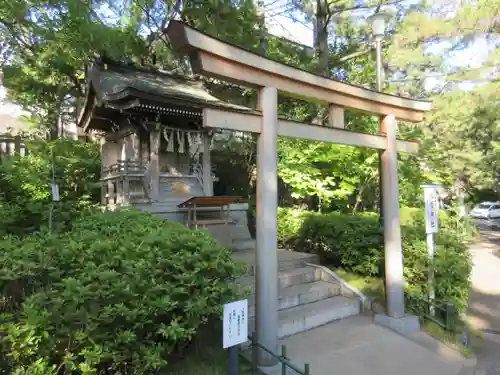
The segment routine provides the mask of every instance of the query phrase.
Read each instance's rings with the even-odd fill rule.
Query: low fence
[[[466,347],[469,347],[469,330],[467,322],[461,317],[454,304],[445,304],[434,301],[430,301],[429,299],[406,294],[406,307],[408,311],[417,316],[424,322],[430,322],[442,328],[448,334],[450,339],[455,342],[459,342]]]
[[[17,155],[24,156],[28,154],[28,150],[23,140],[20,136],[13,136],[6,134],[0,134],[0,162],[11,156]]]
[[[281,346],[281,354],[277,354],[266,348],[257,341],[253,333],[250,337],[249,335],[250,345],[251,357],[243,356],[243,358],[249,361],[251,366],[252,372],[257,373],[258,369],[259,351],[262,351],[271,357],[275,358],[277,361],[281,370],[281,375],[288,375],[292,374],[297,375],[310,375],[310,368],[309,364],[305,364],[303,370],[291,362],[287,356],[286,346],[284,345]]]

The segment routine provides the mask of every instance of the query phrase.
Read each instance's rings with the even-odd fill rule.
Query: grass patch
[[[380,278],[368,276],[361,275],[347,271],[341,268],[332,268],[333,271],[350,285],[358,290],[367,296],[372,297],[377,300],[383,301],[385,297],[384,281]]]
[[[442,327],[434,322],[429,321],[425,321],[422,325],[422,329],[428,334],[441,342],[442,342],[461,352],[462,355],[466,357],[470,357],[474,354],[471,348],[471,341],[477,339],[481,339],[482,335],[477,331],[469,327],[469,346],[467,347],[463,345],[462,340],[462,334],[451,334]],[[463,330],[459,330],[459,332],[463,332]]]
[[[195,353],[191,353],[182,360],[173,365],[173,371],[168,372],[169,375],[227,375],[227,352],[220,348],[216,348],[212,346],[206,346],[201,352]],[[247,375],[256,374],[252,370],[249,364],[240,358],[240,375]]]
[[[226,350],[222,349],[222,337],[220,324],[218,323],[209,323],[202,327],[193,341],[185,351],[182,356],[172,361],[166,374],[171,375],[227,375],[227,366],[228,354]],[[240,357],[240,362],[239,375],[249,375],[256,374],[248,363]]]

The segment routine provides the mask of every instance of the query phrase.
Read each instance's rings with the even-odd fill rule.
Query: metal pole
[[[383,87],[382,57],[382,36],[375,36],[376,62],[376,91],[382,91]],[[384,228],[384,204],[382,187],[383,185],[383,166],[382,157],[384,150],[378,150],[378,161],[379,183],[379,224],[381,228]],[[384,289],[386,292],[386,300],[387,298],[387,289],[385,273],[385,268],[384,270],[383,278],[384,282]],[[379,132],[383,132],[382,122],[382,118],[379,118]],[[384,242],[384,233],[382,230],[382,242]],[[387,300],[386,305],[387,307]]]
[[[239,356],[239,345],[238,345],[228,348],[228,375],[238,375],[239,363],[238,364]]]
[[[382,36],[375,36],[376,56],[376,91],[382,91],[383,87],[382,54],[381,44],[382,40]],[[383,150],[378,150],[379,178],[379,208],[380,216],[379,214],[381,228],[383,226],[384,221],[383,212],[383,205],[382,182],[382,156]],[[382,119],[379,117],[379,132],[383,131],[381,124]]]
[[[383,89],[383,77],[382,54],[382,36],[378,35],[380,36],[375,36],[376,56],[376,90],[378,91],[382,91]]]
[[[433,316],[435,315],[435,309],[434,302],[435,298],[434,281],[434,256],[435,250],[434,237],[434,233],[427,233],[427,244],[429,261],[428,278],[428,289],[429,311],[430,315]]]

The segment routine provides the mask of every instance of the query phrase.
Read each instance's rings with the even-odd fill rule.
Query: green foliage
[[[462,82],[481,81],[487,81],[489,73],[498,64],[498,45],[492,44],[492,50],[496,49],[497,53],[493,53],[486,57],[486,61],[469,65],[461,65],[455,61],[457,51],[462,51],[471,46],[482,38],[488,39],[494,37],[499,29],[497,20],[500,13],[500,0],[480,0],[478,1],[467,1],[453,4],[444,2],[432,1],[427,2],[427,6],[414,6],[405,16],[402,22],[396,25],[397,29],[387,53],[389,62],[393,71],[399,71],[395,76],[397,85],[392,88],[402,93],[419,96],[427,94],[441,94],[444,90],[456,87]],[[438,77],[439,83],[433,88],[426,87],[426,80],[428,76]]]
[[[323,264],[344,269],[368,276],[383,276],[384,262],[382,237],[377,215],[372,214],[352,215],[345,215],[337,213],[324,214],[280,208],[278,219],[278,241],[282,247],[318,254]],[[461,312],[467,305],[469,285],[469,277],[472,269],[471,260],[461,232],[457,231],[457,218],[441,213],[440,231],[436,238],[436,253],[434,262],[436,298],[444,303],[454,303]],[[421,209],[405,208],[401,210],[402,222],[402,232],[404,259],[404,273],[407,291],[423,296],[428,288],[427,282],[428,258],[423,211]]]
[[[11,373],[70,374],[151,374],[167,367],[170,356],[183,348],[194,336],[198,327],[211,316],[220,314],[222,305],[234,296],[235,286],[227,281],[239,276],[242,269],[232,261],[229,251],[219,246],[206,231],[192,231],[181,224],[136,211],[125,210],[116,212],[90,212],[76,220],[71,230],[64,234],[41,233],[23,238],[5,237],[0,240],[0,289],[8,314],[3,317],[7,321],[2,327],[0,356]]]
[[[467,246],[467,240],[475,233],[470,230],[464,233],[463,227],[470,225],[466,218],[461,219],[441,211],[439,224],[440,228],[438,233],[435,237],[436,251],[434,262],[436,298],[442,303],[454,303],[461,312],[467,307],[468,295],[470,284],[469,278],[472,270],[472,262]],[[426,283],[428,262],[425,229],[425,218],[424,211],[420,209],[407,208],[402,210],[402,226],[403,246],[405,257],[405,277],[408,281],[408,288],[411,292],[421,296],[425,294],[427,289]]]
[[[9,89],[9,94],[14,100],[32,112],[38,123],[54,130],[60,115],[68,111],[68,107],[75,104],[75,99],[82,95],[85,88],[82,79],[84,75],[84,65],[96,53],[106,53],[109,57],[120,58],[127,56],[137,56],[145,52],[144,43],[136,32],[135,25],[122,23],[112,27],[102,20],[97,8],[104,5],[105,1],[58,0],[54,1],[15,0],[8,3],[4,2],[0,5],[0,39],[6,42],[8,48],[0,51],[0,58],[4,74],[4,83]]]
[[[426,155],[425,164],[432,168],[441,179],[451,184],[458,178],[471,193],[479,193],[483,190],[494,190],[497,200],[500,193],[500,186],[498,180],[500,173],[500,147],[497,140],[500,135],[499,109],[497,104],[500,98],[499,82],[485,85],[467,93],[462,92],[450,93],[435,100],[435,111],[426,119],[430,127],[424,131],[424,141],[423,145]]]
[[[34,138],[27,141],[27,146],[31,153],[26,156],[9,158],[0,164],[0,235],[11,234],[19,235],[35,231],[47,225],[49,213],[51,206],[51,185],[54,172],[54,180],[59,185],[60,197],[61,201],[54,204],[54,226],[64,227],[72,216],[82,207],[98,201],[100,196],[98,183],[100,172],[100,156],[97,144],[80,142],[65,138],[60,138],[50,142]]]
[[[255,173],[256,165],[256,140],[254,134],[246,134],[236,135],[233,133],[225,132],[216,136],[213,143],[213,149],[211,152],[211,157],[214,173],[218,179],[214,184],[214,189],[215,195],[232,195],[246,197],[250,197],[255,189],[255,181],[256,177]]]
[[[494,71],[500,60],[499,44],[493,41],[499,28],[497,20],[500,14],[500,0],[479,0],[453,4],[439,1],[427,2],[426,6],[415,6],[408,10],[401,22],[395,25],[396,29],[387,52],[387,59],[391,72],[391,91],[418,97],[430,97],[433,101],[433,109],[426,117],[419,133],[412,138],[421,140],[422,147],[415,170],[419,170],[426,178],[424,182],[440,182],[453,186],[453,190],[461,189],[473,201],[481,200],[482,191],[494,191],[493,201],[500,197],[500,188],[498,182],[498,140],[499,97],[498,76]],[[485,54],[475,57],[473,64],[466,64],[455,57],[461,54],[475,55],[478,48],[484,50]]]
[[[0,3],[0,65],[3,69],[5,86],[9,89],[8,94],[14,101],[30,111],[38,124],[54,131],[60,118],[75,122],[77,112],[72,109],[82,103],[85,92],[85,66],[97,55],[104,55],[113,59],[157,64],[166,69],[187,70],[186,64],[174,54],[163,31],[171,18],[178,18],[204,31],[220,36],[224,39],[254,49],[258,46],[259,33],[255,26],[258,21],[252,0],[186,1],[166,1],[134,0],[125,2],[77,0],[14,0]]]
[[[379,273],[379,264],[381,260],[381,232],[377,217],[362,215],[346,215],[334,212],[324,215],[307,211],[300,211],[288,209],[280,209],[278,215],[278,240],[281,246],[318,254],[322,263],[334,266],[342,266],[347,269],[367,275],[375,275]]]

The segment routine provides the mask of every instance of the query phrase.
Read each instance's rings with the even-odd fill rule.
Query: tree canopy
[[[12,100],[31,112],[37,125],[55,131],[60,121],[73,121],[85,92],[85,67],[96,55],[188,73],[187,61],[173,53],[163,30],[171,19],[180,19],[208,33],[295,66],[351,83],[373,87],[375,75],[369,27],[363,19],[381,8],[394,14],[384,43],[386,91],[416,97],[424,97],[434,100],[434,108],[422,125],[401,124],[400,136],[418,138],[422,144],[420,155],[400,155],[400,178],[402,204],[415,205],[419,200],[419,183],[436,181],[465,186],[470,192],[489,190],[499,193],[498,180],[498,60],[500,0],[441,2],[369,1],[339,0],[289,1],[284,13],[302,14],[305,20],[314,24],[314,54],[310,49],[269,34],[262,13],[266,9],[250,0],[14,0],[0,4],[0,59],[4,83]],[[301,140],[279,139],[279,174],[293,202],[306,202],[310,208],[352,210],[377,208],[378,171],[375,151]],[[288,98],[280,98],[280,114],[288,118],[319,123],[327,121],[325,107]],[[250,105],[255,102],[255,91],[227,85],[216,80],[206,80],[207,86],[224,99]],[[240,152],[245,174],[239,181],[250,181],[256,158],[250,156],[256,142],[251,138],[244,138],[242,145],[228,148],[232,152]],[[348,111],[346,115],[347,129],[377,132],[377,119]],[[459,64],[457,56],[478,43],[482,45],[481,58]]]

